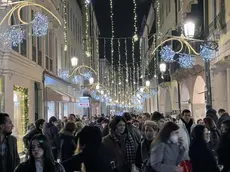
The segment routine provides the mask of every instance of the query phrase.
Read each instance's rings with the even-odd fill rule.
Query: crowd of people
[[[35,123],[28,126],[28,130],[23,139],[25,150],[25,159],[20,161],[17,149],[17,139],[11,135],[13,127],[14,127],[9,115],[5,113],[0,113],[0,172],[74,172],[78,171],[93,172],[230,172],[230,116],[224,109],[220,109],[217,113],[214,109],[207,110],[206,117],[195,122],[190,111],[186,109],[175,119],[170,117],[166,117],[157,111],[152,114],[146,113],[137,115],[126,112],[121,116],[95,116],[89,119],[85,116],[80,118],[72,114],[60,120],[53,116],[47,122],[43,119],[38,119]]]

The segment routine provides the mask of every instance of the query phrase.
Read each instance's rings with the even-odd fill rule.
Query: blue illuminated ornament
[[[74,76],[72,80],[73,83],[75,84],[79,84],[81,82],[82,78],[80,75],[76,75],[78,76]]]
[[[7,34],[8,37],[12,43],[12,44],[14,47],[19,45],[18,44],[22,43],[24,38],[25,38],[25,33],[24,35],[25,31],[20,27],[10,27],[12,28],[8,29]]]
[[[58,76],[63,79],[66,80],[70,79],[69,78],[69,70],[63,69],[64,70],[59,70],[58,72]]]
[[[152,92],[153,95],[156,95],[158,93],[157,89],[153,89]]]
[[[206,45],[200,45],[200,55],[202,59],[206,61],[210,61],[214,59],[215,57],[215,50],[213,50]]]
[[[90,71],[88,71],[82,74],[84,79],[85,80],[89,80],[92,76],[92,72]]]
[[[33,21],[31,22],[32,24],[33,35],[40,37],[41,36],[45,36],[48,32],[48,26],[49,24],[48,17],[38,12],[38,13],[35,14],[35,17]]]
[[[187,54],[180,54],[179,57],[179,62],[178,62],[182,68],[192,68],[195,64],[195,60],[194,56]]]
[[[175,60],[174,59],[175,53],[176,55],[175,51],[172,50],[171,46],[167,45],[165,46],[164,46],[160,52],[161,59],[165,62],[170,63],[174,62]]]

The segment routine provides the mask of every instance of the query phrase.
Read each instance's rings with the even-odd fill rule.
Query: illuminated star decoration
[[[214,59],[215,57],[215,53],[214,55],[215,51],[210,48],[206,45],[200,45],[200,55],[204,61],[210,61]]]
[[[48,17],[38,12],[35,15],[35,17],[33,21],[31,22],[32,24],[33,35],[40,37],[41,36],[45,36],[48,32],[48,26],[49,24]]]
[[[79,84],[81,82],[82,78],[80,75],[77,75],[73,77],[72,82],[75,84]]]
[[[89,80],[92,76],[92,72],[90,70],[82,74],[84,79],[85,80]]]
[[[58,76],[63,79],[66,80],[68,80],[69,76],[69,70],[64,70],[66,69],[62,70],[59,70],[58,72]]]
[[[182,68],[192,68],[195,64],[195,60],[194,56],[193,56],[189,54],[180,54],[179,57],[179,62],[178,62]]]
[[[9,40],[10,40],[12,44],[14,47],[18,46],[18,44],[22,43],[24,38],[25,38],[25,31],[20,27],[12,27],[7,30],[7,34],[5,35],[6,37],[5,36],[6,41]]]
[[[167,45],[165,46],[164,46],[160,52],[161,58],[164,62],[171,63],[175,61],[174,59],[175,53],[176,55],[175,51],[172,50],[171,46]]]

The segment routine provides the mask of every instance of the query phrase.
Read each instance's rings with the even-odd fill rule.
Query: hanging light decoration
[[[69,73],[70,75],[69,70],[65,69],[60,69],[58,72],[58,76],[63,79],[67,81],[68,81],[69,77]]]
[[[91,72],[90,70],[86,72],[82,74],[82,75],[84,79],[85,80],[89,80],[92,76],[92,70]]]
[[[32,24],[33,35],[40,37],[41,36],[45,36],[48,32],[48,27],[49,23],[48,18],[47,16],[42,14],[43,13],[38,12],[36,13],[35,14],[34,20],[30,23]]]
[[[146,80],[146,86],[149,87],[150,85],[150,81],[148,80]]]
[[[189,54],[180,54],[179,57],[179,62],[178,62],[182,68],[192,68],[195,64],[195,60],[194,56],[193,56]]]
[[[82,78],[82,76],[78,75],[76,76],[74,76],[72,80],[73,83],[75,84],[79,84],[81,82]]]
[[[92,85],[94,82],[94,78],[92,76],[89,80],[89,84]]]
[[[200,45],[200,55],[202,59],[206,61],[210,61],[214,59],[215,57],[215,50],[214,50],[210,48],[206,45]]]
[[[160,52],[161,59],[166,62],[169,63],[171,63],[175,61],[174,59],[175,53],[176,55],[175,51],[172,50],[171,46],[167,45],[165,46],[164,46]]]

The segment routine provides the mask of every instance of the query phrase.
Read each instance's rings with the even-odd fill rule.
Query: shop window
[[[47,102],[48,112],[47,121],[53,116],[55,116],[55,102],[51,101],[53,102]]]
[[[26,130],[28,122],[28,110],[29,112],[28,105],[28,89],[26,88],[21,87],[17,86],[14,86],[13,92],[14,110],[14,116],[13,120],[14,128],[14,134],[17,138],[17,140],[18,152],[20,153],[24,151],[24,144],[22,139],[25,134],[26,134]]]

